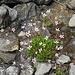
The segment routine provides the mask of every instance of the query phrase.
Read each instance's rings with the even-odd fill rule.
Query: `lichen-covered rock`
[[[16,50],[18,50],[19,46],[19,42],[17,37],[12,33],[7,33],[3,34],[5,33],[0,33],[0,51],[5,52],[12,52]],[[7,34],[7,35],[6,36],[6,34]]]
[[[5,68],[4,67],[0,67],[0,75],[6,75]]]

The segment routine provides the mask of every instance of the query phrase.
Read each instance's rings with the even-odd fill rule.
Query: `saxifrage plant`
[[[56,40],[52,39],[48,39],[47,35],[46,37],[42,36],[37,36],[33,38],[31,43],[30,44],[29,48],[28,46],[28,51],[27,52],[29,57],[32,58],[37,58],[35,59],[39,62],[43,62],[49,60],[47,59],[52,59],[54,57],[55,53],[54,53],[56,49],[56,46],[60,45],[56,43]]]

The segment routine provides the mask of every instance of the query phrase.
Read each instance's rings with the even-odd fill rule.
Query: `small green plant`
[[[58,68],[56,68],[56,75],[63,75],[62,71]]]
[[[51,26],[52,25],[52,21],[46,16],[44,18],[44,26]]]
[[[35,59],[39,62],[43,62],[49,60],[47,59],[52,59],[54,57],[54,53],[56,48],[57,45],[58,47],[58,44],[54,42],[56,41],[53,39],[48,39],[48,37],[41,36],[37,36],[33,38],[31,43],[30,44],[30,45],[27,52],[29,57],[33,58],[37,58]]]

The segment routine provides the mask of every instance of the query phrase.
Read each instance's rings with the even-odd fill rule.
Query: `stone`
[[[69,27],[75,27],[75,13],[70,20],[69,23]]]
[[[75,0],[70,0],[68,3],[68,7],[72,9],[75,9]]]
[[[70,63],[69,74],[70,75],[75,75],[75,65],[72,63]]]
[[[37,4],[41,4],[39,5],[44,4],[48,4],[52,2],[54,0],[32,0]]]
[[[6,75],[5,68],[1,67],[0,68],[0,75]]]
[[[17,17],[18,14],[16,10],[12,8],[8,7],[8,6],[3,4],[2,6],[6,8],[8,10],[11,21],[14,21]]]
[[[6,37],[6,33],[4,34],[5,33],[1,33],[0,36],[0,51],[5,52],[11,52],[15,51],[19,49],[19,42],[17,37],[12,33],[9,33]]]
[[[4,16],[5,16],[7,11],[6,8],[5,8],[1,6],[0,7],[0,24],[2,24]]]
[[[49,72],[51,68],[51,64],[49,63],[38,63],[38,66],[37,64],[35,75],[43,75]]]
[[[23,67],[21,66],[22,69],[20,75],[33,75],[34,69],[32,65],[29,63],[31,63],[30,59],[27,59],[26,61],[22,63]]]
[[[65,55],[63,55],[59,56],[59,57],[56,61],[57,64],[63,64],[67,63],[71,61],[70,57]]]
[[[15,53],[11,54],[13,53],[6,53],[0,52],[0,58],[3,62],[4,63],[10,63],[15,59],[16,55]]]
[[[19,68],[14,66],[9,66],[6,70],[6,75],[18,75],[19,73]]]

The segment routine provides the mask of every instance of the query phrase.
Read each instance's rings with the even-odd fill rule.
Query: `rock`
[[[8,10],[10,18],[11,18],[11,21],[14,21],[17,17],[18,14],[16,10],[12,8],[8,7],[8,6],[3,4],[2,6],[6,8]]]
[[[70,20],[69,23],[69,27],[75,27],[75,13]]]
[[[75,0],[70,0],[68,4],[68,7],[72,9],[75,9]]]
[[[12,52],[18,50],[19,46],[19,42],[17,37],[12,33],[7,33],[9,34],[5,33],[4,35],[4,33],[0,33],[0,51],[5,52]],[[6,37],[6,34],[8,35]]]
[[[35,75],[43,75],[49,72],[51,68],[51,64],[45,63],[38,63],[38,67],[37,65]]]
[[[7,11],[6,8],[5,8],[1,6],[0,7],[0,24],[2,24],[4,16],[5,16]]]
[[[14,66],[9,66],[6,70],[6,75],[18,75],[19,73],[19,68]]]
[[[5,68],[1,67],[0,68],[0,75],[6,75]]]
[[[3,62],[4,63],[10,63],[15,59],[16,55],[15,53],[11,54],[13,53],[6,53],[0,52],[0,58]]]
[[[57,64],[62,64],[67,63],[71,61],[70,57],[65,55],[63,55],[59,56],[59,57],[56,61]]]
[[[30,59],[27,59],[26,61],[22,63],[21,67],[22,69],[20,75],[33,75],[34,69],[32,65],[29,63],[31,63]],[[22,66],[23,64],[23,68]]]
[[[75,65],[72,63],[70,63],[69,75],[75,75]]]
[[[49,4],[54,0],[33,0],[34,2],[41,5],[42,4]]]

